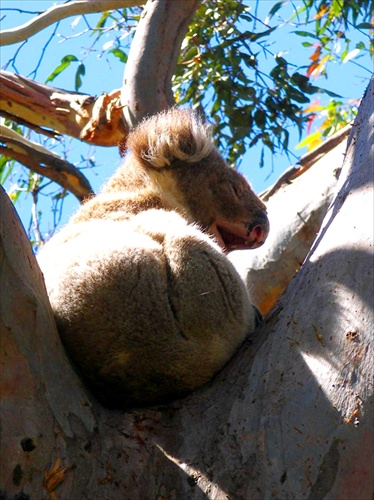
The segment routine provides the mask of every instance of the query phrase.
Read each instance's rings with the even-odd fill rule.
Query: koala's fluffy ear
[[[129,134],[126,145],[138,161],[144,166],[150,168],[170,168],[176,162],[196,163],[207,157],[211,153],[214,148],[209,125],[203,123],[196,114],[187,110],[183,110],[173,109],[172,111],[160,113],[144,121]]]

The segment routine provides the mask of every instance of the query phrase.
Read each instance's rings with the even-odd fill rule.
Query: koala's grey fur
[[[255,315],[246,288],[224,252],[236,248],[249,248],[261,245],[269,232],[264,205],[251,190],[244,178],[226,164],[214,146],[207,127],[190,112],[173,109],[145,121],[128,136],[128,153],[123,165],[109,181],[100,194],[86,202],[66,226],[44,246],[38,257],[62,340],[68,352],[93,392],[104,405],[114,408],[130,408],[164,403],[187,394],[205,383],[224,366],[255,326]]]

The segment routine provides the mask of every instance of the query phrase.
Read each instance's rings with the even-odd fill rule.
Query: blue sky
[[[9,60],[13,58],[21,44],[1,47],[1,66],[12,72],[16,71],[37,81],[43,83],[65,54],[72,54],[85,63],[86,73],[80,91],[92,95],[98,95],[121,87],[124,67],[116,58],[100,55],[104,44],[111,41],[113,31],[102,37],[98,44],[91,48],[93,39],[90,35],[75,36],[85,28],[84,20],[74,17],[61,21],[54,37],[48,45],[38,68],[41,51],[56,27],[52,26],[31,38],[21,47],[13,64],[6,65]],[[321,78],[316,81],[317,85],[332,91],[347,99],[353,98],[361,99],[371,73],[350,62],[343,65],[330,64],[327,79]],[[269,153],[265,153],[265,164],[263,168],[259,168],[260,147],[247,151],[240,163],[239,169],[248,179],[257,193],[275,182],[279,175],[290,165],[290,161],[285,154],[271,158]],[[303,39],[292,34],[295,26],[286,26],[279,31],[279,36],[273,36],[270,48],[273,53],[284,52],[286,59],[298,65],[307,64],[311,52],[301,46]],[[31,18],[34,14],[21,14],[17,11],[9,11],[3,10],[15,8],[28,11],[40,12],[61,1],[55,2],[48,0],[29,0],[25,1],[1,0],[2,18],[1,29],[19,26]],[[95,192],[120,164],[117,148],[96,148],[94,155],[97,166],[95,170],[85,172]],[[73,139],[64,151],[69,161],[73,163],[92,152],[92,148]],[[74,91],[74,77],[77,65],[73,63],[70,67],[54,80],[50,85]],[[31,201],[21,197],[16,205],[26,229],[29,225]],[[275,0],[261,0],[257,7],[257,16],[264,21]],[[79,205],[71,194],[66,201],[62,220],[63,224]],[[299,140],[298,133],[291,131],[290,149],[298,157],[305,151],[293,149]],[[366,57],[356,61],[371,71],[371,61]],[[95,25],[100,15],[92,14],[87,16],[91,26]],[[352,46],[363,38],[359,33],[352,33]],[[289,17],[293,9],[290,4],[288,12],[280,11],[284,17]],[[257,4],[254,0],[245,2],[254,10]],[[331,99],[327,96],[319,96],[324,105]],[[46,217],[44,231],[49,230],[50,222]],[[280,20],[275,17],[270,24],[278,24]],[[274,67],[274,62],[269,59],[269,68]],[[294,1],[293,6],[300,6],[302,2]],[[42,208],[44,214],[48,216],[48,208]]]

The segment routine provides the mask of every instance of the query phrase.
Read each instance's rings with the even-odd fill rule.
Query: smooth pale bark
[[[188,398],[162,408],[122,413],[103,409],[84,391],[63,352],[55,330],[40,273],[19,222],[8,200],[2,201],[1,236],[3,247],[2,262],[1,339],[3,374],[1,378],[3,399],[1,404],[2,442],[1,492],[3,496],[29,498],[91,499],[96,498],[116,499],[173,498],[204,499],[347,499],[368,500],[372,498],[373,459],[372,450],[373,422],[372,407],[373,261],[372,257],[373,197],[372,141],[374,80],[363,100],[348,143],[348,150],[339,182],[339,189],[305,263],[261,329],[247,342],[224,370],[208,385]]]
[[[127,122],[133,126],[145,117],[166,109],[174,105],[174,99],[171,88],[171,80],[174,72],[182,41],[187,32],[189,23],[201,0],[186,0],[182,2],[173,0],[149,0],[144,9],[138,24],[125,69],[121,100],[124,107],[124,114]]]
[[[188,474],[196,479],[199,487],[210,498],[302,499],[370,499],[372,495],[373,475],[373,416],[372,412],[373,306],[373,144],[372,140],[374,79],[361,104],[359,115],[350,136],[338,192],[304,265],[252,344],[245,347],[209,389],[196,396],[178,412],[168,419],[168,430],[156,438],[156,444]],[[181,497],[189,498],[186,487]]]

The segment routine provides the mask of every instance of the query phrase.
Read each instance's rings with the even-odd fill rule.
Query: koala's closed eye
[[[232,185],[232,188],[236,196],[239,200],[243,197],[244,189],[244,187],[240,184],[235,184],[237,185]]]

